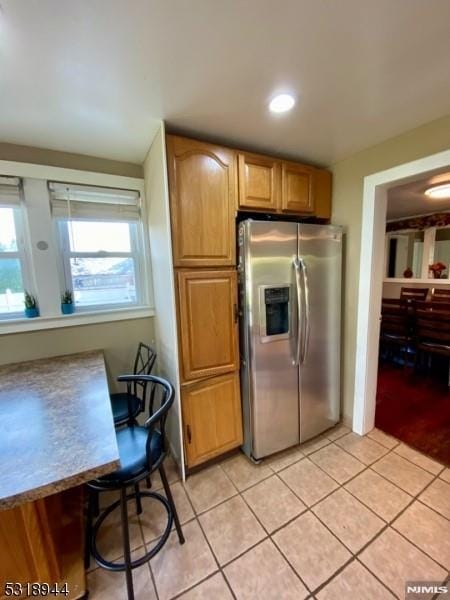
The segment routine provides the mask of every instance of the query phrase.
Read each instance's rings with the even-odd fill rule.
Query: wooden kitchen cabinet
[[[331,207],[332,185],[332,173],[324,169],[316,169],[314,177],[314,203],[315,207],[314,212],[317,217],[321,219],[331,219]]]
[[[179,328],[181,343],[182,379],[188,381],[234,371],[239,368],[237,296],[237,271],[227,270],[205,271],[190,270],[178,272]]]
[[[173,243],[173,262],[175,267],[194,267],[231,266],[235,264],[235,221],[234,216],[237,200],[236,155],[233,150],[190,139],[169,135],[166,139]]]
[[[229,374],[209,379],[182,387],[181,395],[183,418],[185,452],[189,469],[241,445],[243,439],[239,379],[239,372],[229,373]]]
[[[279,199],[281,191],[281,166],[280,161],[269,157],[254,154],[244,153],[239,153],[238,158],[239,204],[239,208],[257,210],[264,210],[270,212],[277,211],[279,204]]]
[[[10,509],[0,511],[0,582],[3,586],[0,590],[0,600],[11,597],[4,588],[5,582],[15,582],[22,584],[35,582],[57,584],[60,590],[67,583],[68,595],[60,594],[68,600],[76,600],[86,596],[86,584],[84,558],[83,490],[80,486],[31,502],[25,503]]]
[[[314,189],[313,185],[314,169],[310,167],[293,162],[282,161],[282,172],[281,179],[282,183],[281,198],[281,211],[293,213],[314,213]]]
[[[330,219],[331,213],[331,173],[323,169],[319,169],[291,161],[286,161],[262,155],[240,152],[238,156],[238,167],[239,209],[245,211],[263,211],[267,213],[271,213],[314,216],[321,219]]]

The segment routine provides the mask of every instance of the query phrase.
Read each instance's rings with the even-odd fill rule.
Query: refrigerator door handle
[[[304,326],[302,338],[302,348],[301,353],[300,364],[303,364],[305,362],[308,350],[310,333],[310,310],[309,297],[308,276],[306,264],[302,258],[298,258],[298,262],[301,269],[303,286],[304,312]]]
[[[293,264],[295,271],[296,290],[297,298],[297,327],[296,346],[295,357],[293,361],[293,365],[299,366],[300,362],[301,348],[302,330],[303,330],[302,321],[302,312],[301,307],[302,303],[301,280],[300,272],[301,270],[301,265],[298,257],[294,257]]]

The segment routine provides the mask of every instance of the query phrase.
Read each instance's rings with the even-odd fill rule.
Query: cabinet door
[[[235,271],[178,271],[178,287],[180,320],[179,327],[181,342],[181,359],[183,380],[187,381],[234,371],[239,368],[237,325],[237,275]]]
[[[245,153],[239,153],[238,158],[239,205],[239,208],[255,210],[260,209],[273,212],[277,210],[279,202],[279,198],[281,190],[280,169],[280,162],[274,159],[263,156]]]
[[[230,266],[235,264],[235,235],[236,183],[235,155],[234,151],[194,140],[167,135],[167,153],[172,230],[174,267]]]
[[[309,213],[314,213],[313,180],[314,168],[296,163],[282,161],[282,198],[281,209],[284,212]]]
[[[314,173],[314,192],[315,214],[318,218],[330,220],[331,216],[331,206],[332,184],[332,177],[331,172],[323,169],[316,169]]]
[[[182,388],[182,407],[186,458],[188,467],[192,467],[241,445],[242,441],[242,423],[239,380],[239,372],[234,372],[226,375],[205,380]]]

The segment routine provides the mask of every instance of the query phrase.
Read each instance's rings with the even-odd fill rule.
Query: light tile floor
[[[450,565],[450,470],[376,429],[363,438],[355,435],[345,426],[339,425],[320,437],[255,465],[239,454],[195,474],[182,485],[172,462],[168,464],[169,477],[186,539],[181,547],[174,531],[164,548],[148,563],[134,571],[136,600],[232,600],[300,600],[304,598],[323,600],[380,600],[404,597],[405,580],[447,581]],[[153,500],[144,499],[144,512],[140,517],[132,516],[133,557],[137,557],[154,544],[164,527],[164,514]],[[94,566],[87,576],[91,600],[126,600],[124,573],[109,573]],[[117,515],[112,515],[100,537],[111,558],[119,554],[121,538]],[[156,477],[153,488],[159,489],[162,483]]]

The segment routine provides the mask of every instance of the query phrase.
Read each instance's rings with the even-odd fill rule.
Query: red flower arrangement
[[[448,268],[447,267],[444,263],[440,262],[435,262],[437,263],[434,263],[429,266],[429,270],[433,273],[434,278],[441,278],[442,272],[446,270]]]

